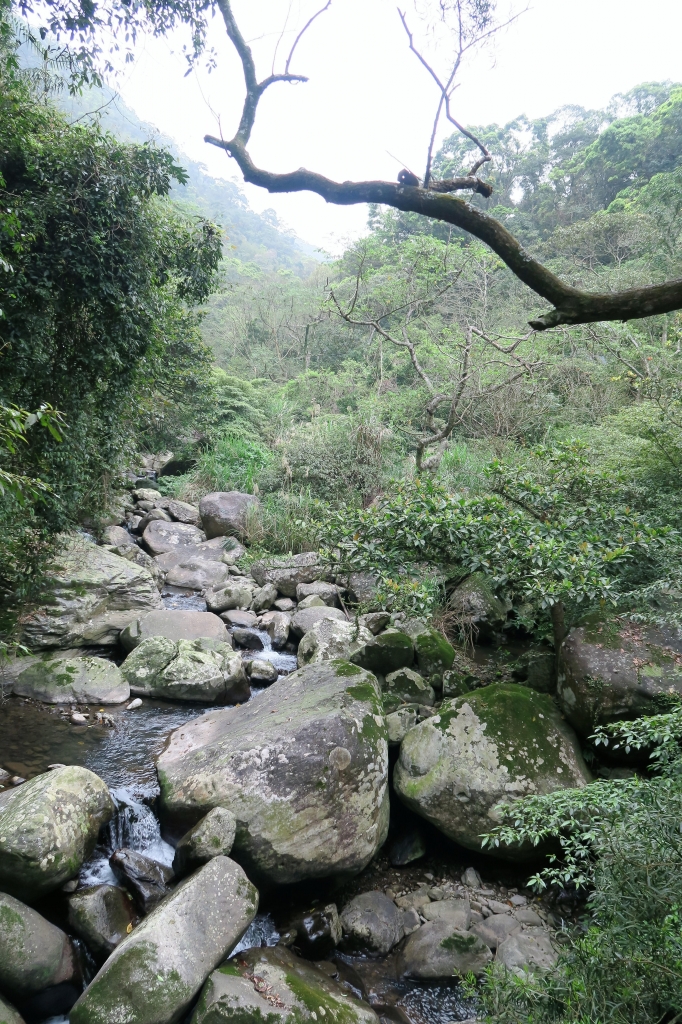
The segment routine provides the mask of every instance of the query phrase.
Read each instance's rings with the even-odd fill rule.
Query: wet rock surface
[[[238,703],[249,698],[250,690],[240,655],[233,650],[230,642],[207,638],[174,641],[155,636],[144,640],[128,657],[123,665],[122,672],[130,687],[130,692],[137,696],[161,697],[173,700],[225,704]]]
[[[109,860],[112,869],[117,879],[132,896],[139,910],[144,913],[148,913],[155,908],[169,892],[169,886],[174,876],[173,870],[134,850],[120,849],[113,853]]]
[[[215,807],[195,826],[186,833],[177,844],[173,861],[173,870],[178,878],[207,862],[216,856],[229,856],[234,842],[237,821],[233,813],[224,807]]]
[[[68,924],[87,945],[89,949],[100,962],[106,959],[116,947],[132,930],[140,920],[130,894],[115,885],[96,885],[83,888],[69,897]]]

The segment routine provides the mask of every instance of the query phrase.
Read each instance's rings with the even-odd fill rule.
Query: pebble
[[[70,717],[70,722],[75,725],[87,725],[87,716],[77,712],[73,712]]]
[[[472,867],[468,867],[461,876],[461,880],[464,885],[471,888],[480,888],[482,885],[482,881],[480,876],[476,870]]]
[[[142,699],[138,697],[132,701],[128,706],[127,704],[126,710],[131,711],[129,710],[134,710],[142,705]]]
[[[22,784],[26,781],[24,778],[17,775],[14,775],[10,777],[9,781],[12,786],[18,786]]]

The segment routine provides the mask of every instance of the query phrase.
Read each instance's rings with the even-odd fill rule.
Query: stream
[[[0,702],[0,747],[2,767],[27,780],[56,764],[77,764],[92,770],[108,784],[118,812],[101,833],[98,846],[79,874],[79,886],[118,883],[109,865],[109,856],[115,850],[126,846],[170,867],[174,848],[163,839],[154,808],[159,791],[154,763],[172,730],[211,709],[205,705],[146,699],[135,710],[127,711],[124,705],[106,707],[112,725],[73,726],[57,707],[10,696]],[[391,956],[373,959],[336,952],[333,958],[342,980],[357,994],[376,1006],[384,1024],[441,1024],[468,1019],[474,1012],[471,1002],[464,999],[458,986],[410,982],[398,977]],[[311,883],[304,892],[270,893],[261,901],[261,910],[231,954],[256,946],[276,945],[285,914],[310,907],[319,890],[327,902],[336,898],[325,887]],[[271,661],[282,676],[296,670],[296,655],[273,650],[267,633],[252,629],[263,650],[240,650],[244,661],[254,657]],[[165,607],[205,611],[205,602],[197,592],[165,589],[162,595]],[[68,1017],[54,1017],[45,1024],[66,1024]],[[257,701],[263,690],[253,687],[250,701]],[[357,892],[380,886],[375,883],[356,886]],[[356,882],[372,871],[371,864]],[[93,707],[83,709],[92,713],[100,709]]]

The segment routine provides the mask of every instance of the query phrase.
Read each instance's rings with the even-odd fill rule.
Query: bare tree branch
[[[331,6],[332,0],[327,0],[327,3],[314,14],[303,27],[297,36],[292,46],[285,65],[285,74],[288,74],[291,61],[295,50],[302,37],[314,21]]]
[[[337,182],[304,168],[289,173],[276,173],[259,168],[253,162],[246,148],[254,123],[258,104],[264,91],[276,81],[307,81],[303,75],[273,75],[258,83],[252,54],[235,22],[229,0],[217,0],[228,34],[241,60],[246,89],[243,111],[237,133],[228,141],[207,135],[205,141],[226,151],[238,164],[245,181],[275,193],[310,191],[336,205],[352,205],[366,203],[389,206],[453,225],[473,235],[488,245],[520,280],[553,306],[552,310],[530,321],[530,326],[538,332],[564,324],[571,325],[604,321],[628,320],[666,313],[682,308],[682,279],[610,293],[585,292],[567,284],[528,253],[517,239],[498,221],[459,198],[429,189],[383,181]]]

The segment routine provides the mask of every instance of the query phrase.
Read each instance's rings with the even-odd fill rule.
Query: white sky
[[[393,0],[335,0],[300,42],[291,70],[310,76],[309,84],[272,86],[262,100],[250,149],[255,161],[268,169],[282,171],[304,166],[341,180],[382,178],[393,180],[403,163],[421,174],[437,93],[431,80],[408,49]],[[531,0],[531,8],[497,40],[494,50],[481,53],[464,68],[453,111],[463,123],[504,122],[522,113],[540,117],[567,103],[600,108],[614,95],[644,81],[682,80],[682,3],[678,0],[659,0],[648,9],[638,0]],[[174,138],[189,156],[204,163],[213,176],[236,179],[236,167],[226,154],[202,142],[205,133],[222,135],[228,139],[234,133],[243,97],[241,71],[218,17],[211,28],[211,42],[218,52],[218,70],[208,74],[204,66],[185,79],[184,35],[140,41],[135,63],[126,67],[117,84],[124,100],[144,119]],[[321,198],[307,194],[273,196],[250,185],[244,190],[254,210],[272,209],[304,239],[333,253],[366,229],[366,207],[329,207]],[[293,34],[285,37],[279,55],[285,57],[296,31],[320,5],[320,0],[234,0],[235,14],[258,59],[260,79],[270,72],[273,49],[288,11]],[[412,25],[421,28],[411,0],[403,0]],[[444,48],[434,59],[447,61]],[[439,137],[450,133],[444,124]]]

